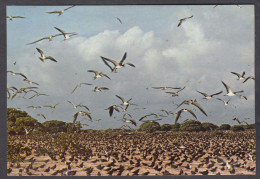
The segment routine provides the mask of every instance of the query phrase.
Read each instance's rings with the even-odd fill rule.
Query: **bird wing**
[[[177,93],[183,90],[184,88],[185,90],[185,85],[183,88],[178,91],[177,92]]]
[[[109,88],[105,87],[99,87],[99,89],[105,90],[109,90]]]
[[[198,91],[196,92],[198,92],[204,96],[207,97],[208,95],[208,94]]]
[[[113,70],[113,69],[107,62],[104,57],[101,56],[101,57],[103,61],[111,70],[112,72]]]
[[[250,76],[246,78],[243,82],[244,83],[249,79],[256,79],[254,77]]]
[[[49,39],[48,37],[44,37],[40,39],[33,42],[26,44],[28,45],[36,43],[42,40]]]
[[[72,105],[73,105],[74,108],[76,108],[76,107],[71,101],[67,101]]]
[[[223,102],[224,103],[226,102],[222,99],[218,98],[215,98]]]
[[[14,74],[19,75],[23,77],[25,78],[23,79],[27,79],[27,78],[24,74],[20,73],[16,73]]]
[[[245,73],[244,71],[241,76],[244,77]]]
[[[224,91],[220,91],[220,92],[210,95],[212,96],[217,95],[222,93]]]
[[[45,12],[50,14],[53,13],[60,13],[62,12],[57,10],[55,11]]]
[[[135,67],[135,65],[129,62],[126,62],[126,64],[128,64],[130,66]]]
[[[186,110],[190,113],[197,119],[197,118],[195,114],[192,110],[188,109]]]
[[[190,104],[192,104],[198,108],[199,108],[200,111],[207,116],[206,112],[205,112],[199,103],[195,100]]]
[[[42,57],[43,55],[43,51],[41,49],[37,48],[36,48],[38,52],[39,52]]]
[[[137,125],[137,124],[135,120],[134,119],[130,119],[131,124],[135,125],[136,127]]]
[[[93,84],[85,83],[81,83],[79,84],[81,87],[82,84],[87,85],[91,85]]]
[[[20,16],[12,16],[12,18],[24,18],[26,17]]]
[[[79,104],[75,107],[79,107],[77,106],[82,107],[83,107],[87,109],[88,110],[90,109],[86,106],[81,104]]]
[[[178,108],[183,104],[188,101],[186,100],[185,100],[176,107]]]
[[[176,124],[183,110],[182,109],[178,111],[177,114],[177,115],[175,119],[175,124]]]
[[[92,72],[95,73],[96,77],[98,75],[98,71],[92,70],[88,70],[88,72]]]
[[[230,87],[227,85],[222,81],[222,84],[225,86],[227,93],[232,92]]]
[[[125,52],[120,62],[118,63],[121,65],[122,65],[127,56],[127,52]]]
[[[80,85],[78,85],[80,84],[76,85],[72,92],[71,91],[71,95]]]
[[[52,61],[57,62],[57,60],[50,56],[47,56],[46,59],[50,59]]]
[[[114,60],[104,57],[101,56],[102,59],[110,62],[114,64],[114,66],[118,65],[118,63]]]
[[[242,76],[240,74],[235,72],[230,72],[233,74],[237,76],[238,77]]]
[[[62,11],[65,11],[75,6],[76,5],[72,5],[72,6],[66,8]]]
[[[92,121],[92,118],[90,114],[91,113],[89,113],[85,111],[84,110],[84,115],[87,115]]]
[[[120,18],[116,17],[116,18],[122,25],[122,22]]]
[[[79,112],[78,112],[74,114],[73,117],[73,124],[74,124],[78,116]]]
[[[109,79],[110,79],[110,77],[103,73],[101,73],[102,75]]]
[[[142,116],[139,120],[140,122],[142,120],[148,116],[150,115],[144,115],[146,116]]]
[[[183,19],[180,19],[178,24],[177,27],[179,27],[182,23]]]
[[[54,28],[59,31],[65,36],[66,34],[66,32],[59,28],[55,27]]]
[[[125,100],[125,99],[117,95],[114,96],[118,97],[124,104]]]
[[[151,88],[158,89],[162,89],[164,87],[153,87]]]
[[[111,106],[107,109],[109,109],[109,113],[110,117],[112,116],[114,108],[115,107]]]

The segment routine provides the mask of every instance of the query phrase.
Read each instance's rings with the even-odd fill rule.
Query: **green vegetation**
[[[231,126],[228,124],[223,124],[217,129],[222,130],[230,130]]]
[[[188,132],[195,131],[203,131],[204,129],[202,126],[201,122],[200,122],[196,120],[187,120],[186,122],[182,123],[180,127],[180,131],[190,131]]]
[[[203,124],[202,122],[202,126],[204,130],[205,131],[209,131],[218,129],[218,126],[212,123],[204,122]]]
[[[172,129],[172,125],[168,124],[163,124],[161,127],[161,131],[170,131]]]
[[[245,130],[243,126],[244,125],[235,125],[230,128],[230,129],[235,132],[240,131],[244,131]]]
[[[144,121],[146,122],[142,122],[144,123],[140,125],[139,130],[139,131],[152,132],[160,130],[161,128],[159,123],[155,121]]]

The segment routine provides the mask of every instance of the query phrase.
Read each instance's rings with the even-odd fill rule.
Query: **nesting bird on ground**
[[[172,97],[179,96],[179,94],[178,93],[184,89],[185,89],[185,86],[176,92],[164,92],[170,94],[172,95]]]
[[[194,100],[185,100],[180,104],[176,107],[178,108],[183,104],[190,105],[191,104],[197,107],[203,114],[207,116],[206,112],[205,112],[201,106],[197,101],[196,99]]]
[[[5,17],[12,21],[14,17],[15,18],[26,18],[22,16],[7,16]]]
[[[58,16],[62,15],[65,11],[75,6],[75,5],[68,7],[62,10],[59,10],[47,12],[45,13],[54,14],[54,13],[58,14]]]
[[[240,93],[244,91],[242,90],[243,91],[232,92],[231,88],[222,81],[222,83],[225,87],[227,92],[228,93],[223,96],[234,96],[238,93]]]
[[[48,59],[52,61],[56,62],[58,61],[51,56],[45,56],[42,50],[38,48],[36,48],[38,52],[39,52],[41,56],[39,58],[43,63],[45,59],[46,61]]]
[[[54,28],[60,32],[61,32],[64,37],[64,40],[67,40],[71,38],[71,36],[76,35],[78,34],[73,32],[72,33],[68,33],[59,28],[55,27]]]
[[[109,79],[110,79],[107,75],[101,72],[100,72],[93,70],[88,70],[88,72],[92,72],[95,73],[94,80],[98,78],[100,78],[104,76]]]
[[[79,85],[78,83],[72,91],[71,94],[79,87],[81,87],[83,85],[91,85],[93,84],[85,83],[79,83]]]
[[[186,20],[193,17],[193,15],[191,16],[180,19],[178,24],[177,27],[178,27]]]
[[[207,99],[208,100],[212,98],[213,96],[221,94],[223,91],[221,91],[217,93],[209,95],[205,93],[198,91],[196,92],[198,92],[204,96],[205,98],[202,99]]]
[[[176,124],[182,112],[189,112],[191,114],[197,119],[197,118],[193,111],[189,109],[182,109],[178,111],[177,114],[175,121],[175,125]]]
[[[128,62],[124,63],[123,63],[127,56],[127,52],[125,52],[122,58],[119,63],[114,60],[104,57],[101,56],[102,59],[106,61],[110,62],[114,65],[114,69],[119,69],[123,67],[125,67],[126,63],[127,64],[130,66],[135,67],[135,65],[132,65],[134,64]]]

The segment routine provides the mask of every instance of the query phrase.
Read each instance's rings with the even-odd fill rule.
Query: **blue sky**
[[[185,99],[197,99],[209,116],[205,117],[199,110],[194,111],[200,121],[218,124],[225,123],[236,124],[231,118],[236,117],[243,121],[245,117],[250,117],[249,123],[253,123],[255,114],[254,108],[255,100],[254,80],[249,80],[245,83],[238,81],[231,71],[241,73],[245,71],[247,76],[254,75],[254,5],[243,5],[240,9],[237,5],[221,6],[204,5],[184,6],[177,5],[165,6],[123,6],[76,6],[70,9],[60,16],[45,12],[64,9],[69,6],[7,6],[7,15],[19,15],[27,18],[21,19],[7,20],[7,69],[23,73],[31,80],[40,84],[38,91],[50,95],[36,97],[32,99],[15,98],[8,101],[8,107],[20,107],[41,122],[46,121],[35,114],[44,113],[48,120],[63,120],[67,122],[72,121],[73,114],[80,109],[74,109],[67,101],[85,104],[89,107],[94,122],[83,121],[81,122],[89,124],[88,128],[116,128],[124,124],[120,119],[124,112],[116,113],[110,118],[108,114],[104,109],[113,104],[120,104],[120,100],[114,95],[118,95],[128,99],[132,98],[132,102],[147,109],[138,111],[134,110],[135,106],[130,106],[127,111],[137,120],[144,115],[152,112],[161,114],[161,108],[177,113],[176,104],[180,103]],[[228,97],[223,96],[226,92],[221,80],[228,84],[235,91],[244,90],[243,95],[247,96],[248,100],[241,99],[236,96],[231,98],[230,105],[226,107],[219,101],[215,99],[205,101],[196,90],[211,94],[223,90],[222,94],[216,97],[228,100]],[[135,64],[136,68],[127,66],[115,74],[111,74],[108,68],[102,61],[100,55],[120,61],[125,51],[127,53],[126,61]],[[46,40],[30,45],[26,44],[58,32],[54,27],[58,27],[67,32],[75,32],[79,34],[64,42],[62,36],[57,37],[50,41]],[[152,89],[153,86],[162,86],[187,87],[176,97],[172,97],[161,90]],[[8,75],[7,87],[13,85],[20,88],[28,85],[17,76]],[[60,103],[54,112],[45,108],[35,110],[26,108],[30,105],[56,104]],[[58,63],[50,61],[41,62],[36,47],[42,49],[46,55],[50,55],[57,59]],[[111,80],[104,78],[93,80],[93,74],[86,71],[90,69],[101,71],[109,76]],[[92,86],[83,86],[71,94],[72,89],[80,82],[87,82],[93,84]],[[106,86],[110,90],[99,92],[92,92],[94,86]],[[168,116],[159,123],[174,123],[175,116]],[[179,19],[192,15],[193,18],[186,20],[181,26],[177,27]],[[193,118],[190,114],[183,113],[179,123],[188,118]],[[116,18],[123,20],[121,25]],[[192,106],[183,106],[192,110]],[[94,120],[103,119],[98,122]],[[12,65],[16,61],[16,65]]]

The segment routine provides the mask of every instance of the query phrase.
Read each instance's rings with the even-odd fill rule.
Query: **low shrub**
[[[202,126],[201,122],[200,122],[196,120],[187,120],[187,121],[181,124],[180,127],[180,131],[190,131],[188,132],[197,131],[203,131],[204,129]]]
[[[230,128],[230,129],[235,132],[240,131],[244,131],[245,130],[243,126],[244,125],[235,125]]]

